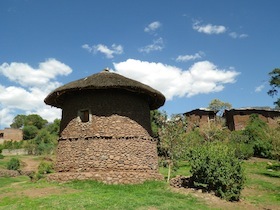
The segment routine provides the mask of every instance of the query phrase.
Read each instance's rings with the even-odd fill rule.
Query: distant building
[[[226,125],[231,131],[236,130],[241,130],[245,128],[248,122],[250,115],[255,114],[256,114],[271,127],[275,127],[277,126],[277,122],[276,118],[280,117],[280,111],[270,109],[256,108],[240,108],[242,109],[237,109],[225,110],[223,116],[224,117],[226,121]]]
[[[0,130],[0,144],[1,144],[5,141],[11,141],[11,140],[15,141],[19,141],[23,140],[23,133],[21,129],[7,128],[3,129],[5,130]]]
[[[196,127],[200,127],[208,126],[210,122],[211,121],[215,121],[216,116],[217,112],[218,111],[215,111],[207,109],[197,109],[190,111],[183,114],[185,116],[186,116],[187,121],[188,125],[188,130],[190,130]]]
[[[156,109],[163,105],[165,101],[165,97],[158,91],[148,86],[115,73],[104,70],[104,71],[76,81],[71,82],[56,89],[46,97],[45,103],[62,109],[62,115],[60,131],[60,137],[58,141],[56,169],[56,173],[50,175],[48,179],[53,180],[64,181],[76,179],[93,179],[107,183],[140,183],[146,180],[157,179],[163,178],[158,171],[157,142],[151,137],[150,110]]]

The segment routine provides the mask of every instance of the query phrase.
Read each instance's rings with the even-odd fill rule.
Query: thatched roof
[[[44,101],[46,104],[60,108],[61,108],[64,98],[65,94],[77,94],[78,91],[90,90],[94,91],[95,90],[102,90],[117,89],[124,90],[148,96],[150,109],[156,109],[163,105],[165,101],[164,95],[158,91],[144,84],[139,82],[125,77],[115,73],[110,72],[107,70],[103,70],[102,72],[92,75],[88,77],[71,82],[56,89],[47,96]]]

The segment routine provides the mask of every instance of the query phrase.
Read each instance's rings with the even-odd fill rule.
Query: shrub
[[[0,155],[0,159],[4,159],[4,157],[1,153]]]
[[[235,150],[235,156],[240,159],[248,159],[254,155],[254,145],[251,143],[249,143],[249,137],[243,134],[239,131],[232,131],[229,136],[229,145],[231,148]]]
[[[43,161],[39,164],[38,169],[38,173],[42,174],[46,174],[51,173],[54,171],[53,164],[52,162]]]
[[[7,169],[10,170],[18,170],[20,167],[20,162],[18,158],[11,158],[9,162],[7,164]]]
[[[249,139],[249,143],[253,145],[254,151],[254,156],[260,157],[269,158],[271,157],[272,147],[272,145],[269,134],[269,128],[267,124],[262,120],[261,120],[257,114],[252,114],[250,117],[248,124],[245,128],[243,132],[243,134],[247,136]]]
[[[239,200],[241,192],[243,188],[244,182],[244,176],[243,171],[241,165],[241,161],[235,157],[235,151],[220,142],[209,142],[193,149],[190,154],[190,161],[192,177],[195,187],[201,187],[208,191],[214,191],[216,195],[222,198],[227,200],[234,201]]]

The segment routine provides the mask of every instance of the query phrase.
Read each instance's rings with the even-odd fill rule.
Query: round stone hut
[[[156,109],[163,105],[165,101],[165,97],[158,91],[137,81],[125,77],[107,70],[101,72],[90,76],[67,84],[56,89],[45,98],[45,103],[62,109],[62,116],[60,128],[60,136],[58,140],[57,157],[55,167],[56,173],[51,174],[48,178],[49,180],[66,181],[76,179],[91,179],[101,181],[105,183],[114,184],[120,183],[127,184],[140,183],[147,180],[153,180],[162,178],[158,171],[157,142],[151,137],[150,110]]]

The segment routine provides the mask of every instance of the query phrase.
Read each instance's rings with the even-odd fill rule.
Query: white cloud
[[[150,23],[146,28],[145,26],[144,31],[147,32],[152,32],[156,31],[160,26],[161,28],[161,23],[158,21],[157,21]]]
[[[202,58],[202,56],[205,54],[202,52],[197,52],[199,53],[195,53],[194,55],[179,55],[176,59],[177,62],[184,62],[192,60],[194,60]]]
[[[230,31],[229,36],[235,39],[241,38],[239,39],[246,38],[249,36],[246,34],[239,34],[235,32],[231,32]]]
[[[201,22],[196,20],[197,21],[194,21],[193,25],[193,29],[201,33],[212,34],[218,34],[225,33],[227,29],[226,28],[225,26],[219,25],[205,24],[207,25],[201,25]]]
[[[264,89],[265,85],[263,84],[255,88],[255,92],[260,92]]]
[[[32,67],[25,63],[17,63],[13,62],[10,64],[7,63],[3,63],[0,67],[0,74],[2,74],[10,80],[10,81],[18,83],[23,86],[41,86],[45,84],[48,84],[49,81],[60,75],[67,75],[71,73],[71,68],[64,64],[54,59],[48,59],[48,60],[39,64],[39,68],[37,69],[33,69]]]
[[[190,97],[199,94],[205,94],[213,92],[218,92],[224,89],[224,85],[228,83],[234,83],[236,78],[239,73],[231,69],[229,70],[218,69],[214,64],[208,61],[202,61],[196,63],[187,70],[183,70],[177,67],[164,64],[160,63],[149,62],[131,59],[126,60],[126,61],[118,63],[114,63],[115,72],[139,81],[152,87],[162,92],[166,96],[167,100],[171,100],[175,97],[183,97],[185,96]]]
[[[157,38],[159,39],[153,40],[153,43],[149,45],[147,45],[141,48],[139,48],[139,52],[149,53],[153,51],[161,51],[164,47],[163,39],[161,37]]]
[[[60,115],[56,115],[61,111],[52,109],[50,112],[50,107],[44,104],[44,99],[52,90],[61,85],[62,84],[57,81],[56,77],[61,75],[65,76],[71,73],[72,69],[68,66],[63,63],[54,59],[50,59],[46,61],[41,63],[37,69],[33,68],[25,63],[16,63],[14,62],[10,64],[4,62],[0,67],[0,73],[13,83],[13,85],[9,86],[0,85],[0,118],[5,120],[0,126],[9,126],[11,123],[15,113],[18,112],[25,113],[23,114],[32,113],[39,114],[47,120],[51,122],[56,118],[60,118]]]
[[[93,53],[95,54],[99,52],[105,55],[107,59],[108,57],[109,59],[114,58],[114,55],[119,55],[123,53],[123,47],[120,45],[113,44],[110,49],[108,46],[101,44],[95,45],[91,47],[87,44],[83,44],[85,45],[82,45],[82,48],[86,50],[91,53]]]

